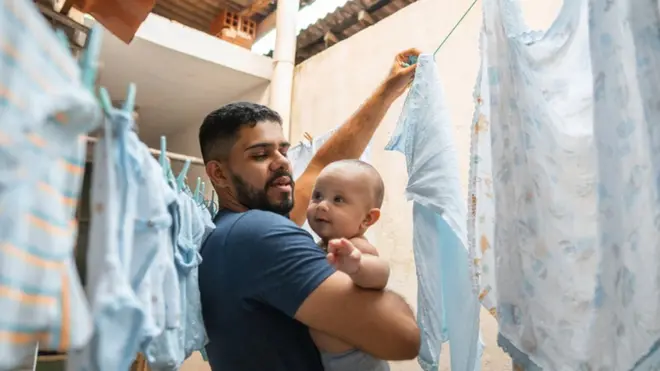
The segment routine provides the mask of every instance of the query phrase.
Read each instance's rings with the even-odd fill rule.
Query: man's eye
[[[258,161],[262,161],[266,159],[267,159],[268,156],[265,154],[260,154],[258,155],[254,155],[253,158]]]

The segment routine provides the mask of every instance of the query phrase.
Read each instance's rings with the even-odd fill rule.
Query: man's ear
[[[381,213],[380,209],[378,208],[372,208],[367,214],[362,223],[363,228],[367,228],[374,224],[379,220]]]
[[[213,160],[207,163],[205,167],[206,173],[209,178],[214,186],[218,188],[230,188],[230,182],[228,174],[225,165],[219,161]]]

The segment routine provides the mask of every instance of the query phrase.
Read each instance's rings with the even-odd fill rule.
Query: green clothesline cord
[[[468,14],[470,12],[477,2],[477,0],[474,0],[472,3],[462,16],[446,36],[436,50],[434,51],[433,55],[434,57],[443,46],[452,34],[461,23]]]

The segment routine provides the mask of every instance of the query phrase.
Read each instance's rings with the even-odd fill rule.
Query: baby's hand
[[[349,275],[356,274],[360,268],[361,264],[362,254],[350,241],[344,238],[339,239],[329,240],[327,250],[328,251],[327,258],[330,263],[337,269]]]

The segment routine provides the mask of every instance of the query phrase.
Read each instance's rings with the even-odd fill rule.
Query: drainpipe
[[[283,130],[286,138],[290,138],[290,119],[295,59],[297,35],[296,28],[296,20],[299,7],[299,0],[278,0],[276,14],[276,39],[273,57],[274,61],[274,68],[271,81],[270,92],[270,106],[281,115],[283,122]]]

